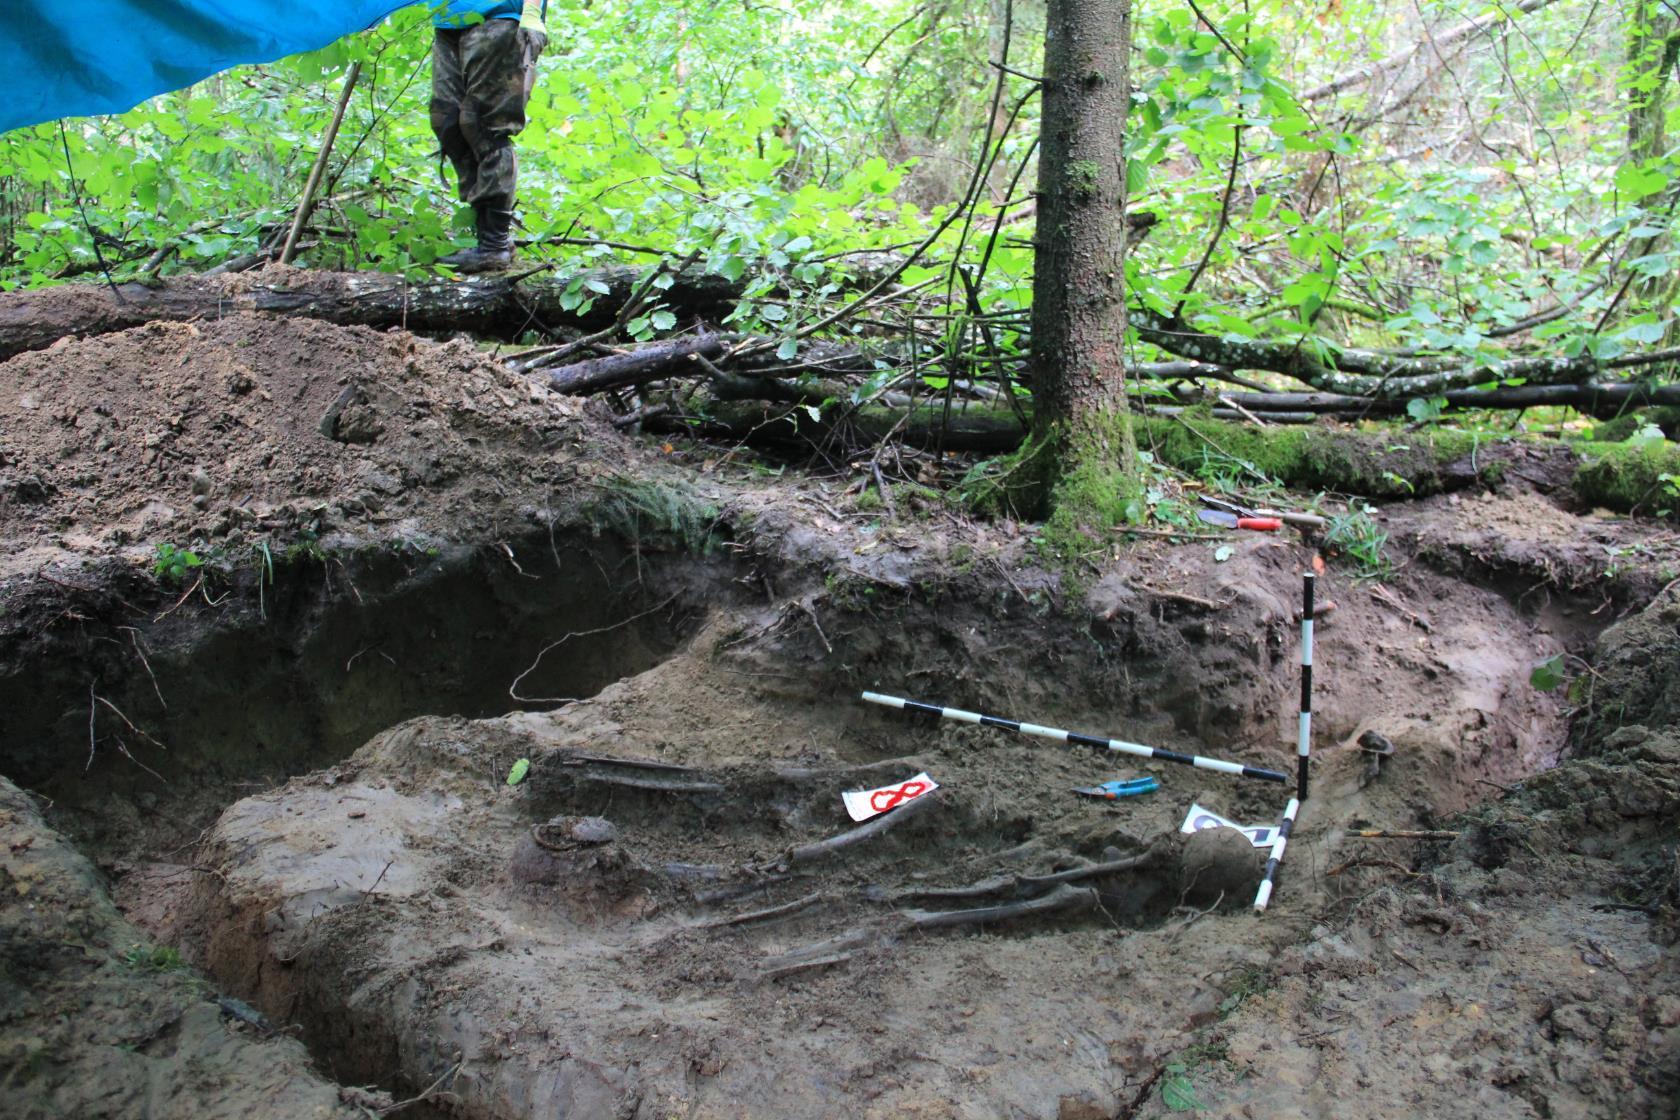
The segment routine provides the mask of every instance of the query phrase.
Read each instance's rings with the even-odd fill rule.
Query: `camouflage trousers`
[[[526,126],[525,110],[534,85],[537,60],[547,41],[543,33],[521,27],[514,19],[492,19],[464,29],[436,29],[434,44],[430,123],[444,154],[455,169],[460,200],[469,204],[512,210],[516,193],[517,167],[512,138]]]

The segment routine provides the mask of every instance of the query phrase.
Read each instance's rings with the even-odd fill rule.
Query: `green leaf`
[[[1565,655],[1559,654],[1533,665],[1530,677],[1530,684],[1538,690],[1548,692],[1555,690],[1565,679]]]
[[[1658,170],[1643,168],[1632,164],[1623,166],[1617,170],[1614,181],[1617,189],[1632,199],[1637,200],[1660,192],[1668,185],[1669,177]]]
[[[1221,563],[1228,561],[1234,553],[1233,547],[1229,545],[1222,545],[1214,551],[1214,560]]]
[[[529,758],[521,758],[513,764],[506,780],[507,786],[517,786],[527,777],[531,764]]]
[[[792,338],[782,340],[776,352],[779,360],[789,361],[796,357],[798,352],[798,341]]]
[[[1196,1094],[1194,1085],[1187,1076],[1180,1072],[1164,1078],[1161,1084],[1161,1095],[1163,1106],[1172,1111],[1198,1111],[1202,1106]]]
[[[653,327],[659,331],[668,331],[675,327],[677,322],[677,315],[667,310],[654,311],[651,317]]]

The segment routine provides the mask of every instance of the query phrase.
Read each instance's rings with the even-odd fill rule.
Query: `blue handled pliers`
[[[1076,787],[1071,791],[1086,796],[1112,800],[1125,797],[1142,795],[1156,791],[1159,787],[1158,781],[1154,777],[1146,776],[1137,779],[1108,781],[1093,787]]]

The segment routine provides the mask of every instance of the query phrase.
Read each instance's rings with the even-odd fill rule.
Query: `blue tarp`
[[[346,34],[362,30],[415,0],[4,0],[0,14],[0,132],[61,117],[123,112],[154,95],[181,88],[234,65],[270,61],[295,53],[322,48]]]

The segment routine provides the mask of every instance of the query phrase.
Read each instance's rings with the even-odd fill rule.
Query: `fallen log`
[[[1641,382],[1592,380],[1577,384],[1506,386],[1489,389],[1457,389],[1440,394],[1449,410],[1512,410],[1551,405],[1564,405],[1606,419],[1631,409],[1657,405],[1680,405],[1680,384],[1653,385]],[[1223,392],[1218,396],[1273,421],[1273,413],[1308,413],[1316,415],[1365,418],[1386,418],[1405,414],[1409,401],[1402,399],[1377,399],[1333,393],[1274,392],[1260,393]],[[1175,394],[1188,403],[1217,399],[1212,395],[1192,391]]]
[[[431,332],[461,332],[511,340],[527,330],[586,329],[608,325],[635,288],[642,270],[621,265],[568,274],[520,274],[412,283],[400,276],[378,273],[338,273],[274,267],[244,276],[177,276],[153,284],[131,283],[110,287],[81,284],[0,294],[0,359],[46,347],[66,336],[110,333],[157,321],[211,319],[243,311],[314,318],[341,324]],[[660,298],[680,316],[717,320],[727,313],[741,293],[741,284],[691,270],[680,274]],[[581,277],[590,300],[568,311]]]

